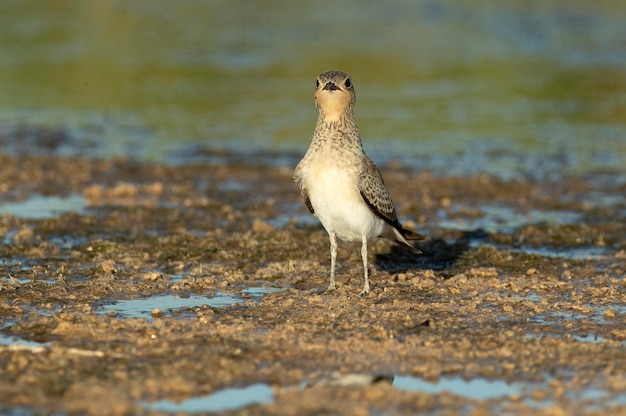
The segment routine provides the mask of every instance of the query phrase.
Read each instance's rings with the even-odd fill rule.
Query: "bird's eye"
[[[351,80],[352,79],[348,78],[345,80],[345,84],[346,88],[350,89],[352,86]]]
[[[316,89],[319,88],[320,83],[319,79],[316,79]]]

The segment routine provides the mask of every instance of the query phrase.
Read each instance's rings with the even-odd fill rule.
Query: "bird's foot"
[[[363,296],[369,294],[370,290],[369,285],[366,285],[360,293],[359,291],[359,296]]]
[[[326,291],[323,293],[326,294],[336,292],[336,288],[335,284],[330,284]]]

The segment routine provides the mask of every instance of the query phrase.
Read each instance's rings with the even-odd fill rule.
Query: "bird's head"
[[[342,71],[331,70],[323,73],[318,76],[316,82],[315,100],[322,116],[325,120],[330,122],[337,121],[347,114],[351,114],[353,106],[356,100],[355,90],[350,76]]]

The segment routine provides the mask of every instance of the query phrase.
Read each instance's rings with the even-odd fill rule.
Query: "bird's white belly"
[[[349,241],[361,241],[362,237],[366,236],[368,240],[380,236],[384,229],[386,223],[372,212],[362,198],[358,190],[356,177],[348,171],[333,167],[327,167],[323,169],[319,169],[313,176],[308,186],[309,192],[309,198],[317,216],[326,230],[335,233],[338,238]]]

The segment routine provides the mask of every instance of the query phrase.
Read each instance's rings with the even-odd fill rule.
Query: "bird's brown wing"
[[[359,182],[359,191],[363,199],[374,214],[386,222],[400,233],[406,240],[423,240],[425,237],[418,233],[405,229],[398,220],[392,200],[383,180],[382,176],[373,161],[366,156],[364,159]],[[389,237],[392,241],[396,241],[415,251],[419,251],[414,248],[404,241],[393,237],[382,235],[385,237]]]
[[[304,159],[296,166],[293,175],[294,180],[299,184],[302,196],[305,204],[308,210],[312,214],[314,214],[314,209],[311,203],[310,199],[308,195],[308,191],[304,185],[302,179],[302,166]],[[306,154],[305,157],[306,159]]]
[[[382,176],[373,161],[366,156],[364,158],[359,180],[359,191],[362,197],[373,213],[395,228],[402,228],[398,221],[391,197],[384,183]]]
[[[304,202],[308,210],[311,214],[314,214],[314,209],[309,198],[307,189],[303,187],[301,187],[301,193],[304,200]]]

